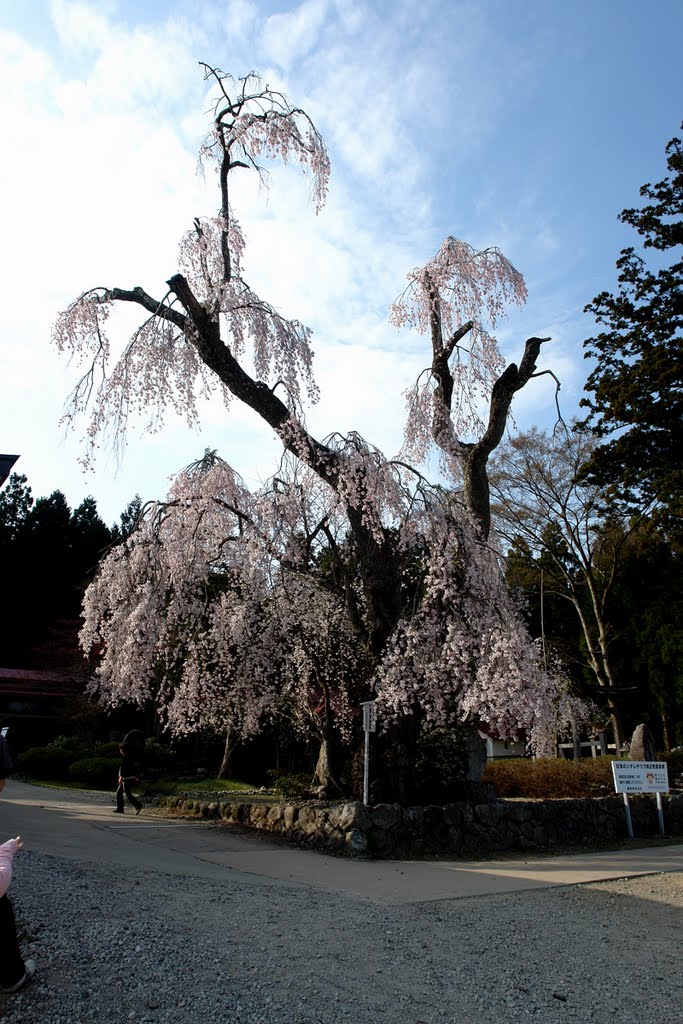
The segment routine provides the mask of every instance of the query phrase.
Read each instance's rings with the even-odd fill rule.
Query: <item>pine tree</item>
[[[616,295],[603,290],[586,308],[606,330],[585,342],[586,356],[598,360],[585,385],[590,396],[581,401],[590,413],[584,422],[602,439],[587,468],[592,481],[608,486],[617,505],[628,511],[653,505],[661,521],[679,531],[683,504],[683,471],[679,457],[683,446],[683,263],[679,257],[683,236],[683,153],[680,139],[671,139],[666,148],[669,175],[655,185],[643,184],[639,194],[649,201],[640,209],[625,209],[618,219],[634,228],[641,237],[643,250],[655,250],[648,262],[633,246],[623,250],[617,262],[619,289]]]

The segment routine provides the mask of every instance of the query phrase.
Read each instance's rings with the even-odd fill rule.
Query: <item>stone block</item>
[[[295,805],[288,805],[284,807],[283,818],[284,826],[285,830],[291,830],[294,826],[295,822],[297,821],[299,810]]]
[[[367,842],[366,835],[358,829],[351,829],[345,833],[345,846],[348,852],[355,856],[367,853]]]
[[[652,732],[645,723],[637,725],[632,737],[628,756],[629,760],[636,761],[653,761],[657,760],[656,744]]]
[[[459,803],[451,803],[444,805],[443,810],[444,823],[449,826],[460,826],[463,819],[462,805]]]
[[[368,811],[364,804],[360,801],[355,801],[343,805],[340,811],[339,818],[339,828],[346,832],[357,830],[365,831],[370,825],[370,819]]]
[[[448,851],[456,855],[460,853],[463,845],[463,834],[461,828],[454,826],[448,828],[447,841],[447,847]]]
[[[315,810],[310,807],[305,806],[300,808],[297,821],[298,828],[307,836],[315,832],[317,828],[316,815]]]
[[[546,831],[542,826],[536,825],[533,830],[533,841],[536,846],[542,848],[548,845],[548,839]]]
[[[268,810],[267,821],[269,826],[275,828],[284,821],[284,808],[280,805],[274,805]]]
[[[369,809],[369,815],[371,820],[372,826],[379,830],[387,831],[398,827],[401,822],[401,809],[399,805],[393,804],[378,804]]]
[[[479,823],[487,826],[491,824],[492,819],[491,806],[488,804],[477,804],[474,808],[474,820]]]
[[[412,836],[421,836],[423,831],[424,817],[424,809],[420,806],[402,808],[401,817],[401,825],[403,830]]]
[[[260,804],[254,804],[250,806],[249,822],[253,825],[260,827],[262,826],[267,816],[268,812],[267,806]]]

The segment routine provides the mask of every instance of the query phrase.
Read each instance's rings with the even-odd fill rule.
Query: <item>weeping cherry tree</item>
[[[322,745],[318,778],[329,776],[324,748],[332,729],[350,735],[352,701],[375,696],[399,736],[401,724],[487,723],[505,737],[523,728],[539,747],[562,721],[577,714],[559,681],[545,673],[503,580],[498,549],[490,534],[487,460],[501,440],[514,394],[534,376],[543,338],[528,339],[519,365],[504,366],[493,332],[507,305],[526,300],[523,278],[497,248],[478,251],[450,236],[424,268],[414,270],[390,313],[393,323],[430,334],[431,362],[410,392],[403,451],[392,460],[357,434],[316,439],[305,426],[304,405],[317,400],[309,329],[260,298],[244,279],[245,239],[230,200],[235,174],[264,174],[262,160],[296,161],[309,174],[316,210],[325,202],[330,166],[323,139],[307,115],[253,73],[241,80],[204,65],[217,96],[201,159],[216,169],[220,201],[217,216],[197,219],[181,243],[178,269],[155,295],[140,286],[90,288],[61,314],[54,328],[55,345],[85,366],[68,404],[67,418],[88,412],[86,463],[103,435],[121,444],[130,416],[148,415],[151,430],[170,408],[196,425],[198,397],[217,392],[228,406],[236,400],[250,407],[278,435],[284,449],[282,471],[257,492],[250,492],[226,464],[213,455],[179,475],[167,499],[144,508],[134,534],[110,553],[86,598],[82,645],[101,652],[96,685],[104,701],[156,699],[170,729],[180,732],[211,726],[252,732],[283,702],[300,722],[314,722]],[[107,334],[109,314],[117,303],[137,307],[142,321],[119,353]],[[443,480],[430,484],[420,470],[433,444],[441,454]],[[391,782],[391,795],[405,798],[410,770],[407,762]],[[477,412],[485,399],[489,414],[481,421]]]

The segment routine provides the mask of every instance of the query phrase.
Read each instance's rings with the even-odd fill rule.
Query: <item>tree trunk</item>
[[[320,743],[320,748],[315,770],[314,775],[314,781],[327,790],[333,782],[331,770],[331,740],[329,736],[322,736]]]
[[[224,749],[221,764],[217,775],[218,779],[225,779],[230,778],[232,767],[232,756],[235,749],[239,743],[239,737],[229,725],[226,730]]]
[[[667,754],[670,752],[670,740],[667,715],[664,711],[661,714],[662,729],[664,749]]]

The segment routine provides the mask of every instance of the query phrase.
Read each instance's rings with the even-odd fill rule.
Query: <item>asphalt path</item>
[[[166,818],[155,813],[113,815],[113,804],[92,794],[41,787],[9,779],[0,799],[0,837],[23,836],[27,849],[54,856],[132,868],[148,868],[174,875],[216,879],[241,877],[253,884],[294,886],[341,893],[363,900],[391,904],[403,904],[474,897],[683,870],[683,846],[667,845],[579,854],[479,861],[375,861],[334,857],[274,842],[259,834],[249,835],[224,823],[195,822]]]

